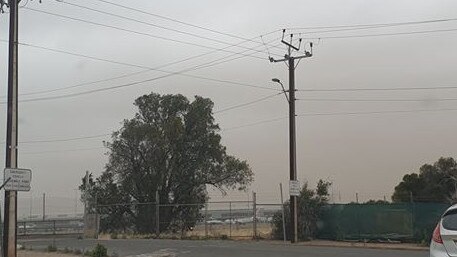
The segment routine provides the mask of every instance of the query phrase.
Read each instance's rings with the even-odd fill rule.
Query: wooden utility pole
[[[307,58],[312,56],[312,52],[304,51],[304,55],[298,56],[292,56],[292,51],[300,51],[301,40],[300,38],[298,47],[293,45],[293,34],[290,35],[290,42],[286,42],[284,39],[285,30],[283,30],[283,37],[281,42],[287,46],[288,52],[283,59],[276,60],[270,56],[270,62],[286,62],[289,69],[289,91],[284,90],[284,86],[279,79],[276,78],[272,81],[280,84],[287,99],[289,104],[289,147],[290,167],[289,174],[291,183],[297,183],[296,143],[296,123],[295,104],[296,100],[295,95],[296,90],[295,85],[295,71],[296,65],[295,60],[299,60],[303,58]],[[291,232],[291,242],[294,243],[298,241],[298,204],[296,195],[291,195],[290,198]],[[312,49],[312,43],[310,45]]]
[[[8,86],[7,99],[7,123],[6,146],[6,157],[5,164],[6,168],[18,168],[17,162],[18,125],[18,6],[19,0],[9,0],[8,3],[10,13],[9,40]],[[3,257],[17,257],[17,191],[5,191],[5,204],[4,215],[3,238],[3,248],[2,246]]]

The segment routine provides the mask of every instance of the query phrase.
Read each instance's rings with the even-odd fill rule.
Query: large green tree
[[[457,202],[457,163],[453,158],[449,157],[447,158],[441,158],[432,165],[428,164],[423,165],[417,173],[406,174],[401,181],[395,188],[394,194],[392,196],[392,200],[395,202],[408,202],[412,201],[419,202],[429,202],[452,203]]]
[[[213,102],[209,99],[197,96],[192,102],[182,95],[161,95],[153,93],[139,97],[134,103],[138,111],[132,119],[124,120],[122,128],[113,134],[111,142],[105,143],[109,150],[109,160],[103,173],[100,177],[92,181],[89,192],[92,199],[97,198],[96,202],[100,207],[97,211],[102,214],[102,230],[130,229],[142,233],[154,231],[154,220],[155,206],[151,204],[140,204],[159,202],[170,206],[161,208],[161,229],[179,229],[183,231],[194,225],[199,218],[199,212],[208,196],[207,187],[212,186],[224,193],[228,190],[243,190],[253,181],[253,174],[248,163],[228,154],[221,142],[220,130],[213,117]],[[158,190],[159,199],[155,198]],[[122,205],[114,204],[126,203]]]

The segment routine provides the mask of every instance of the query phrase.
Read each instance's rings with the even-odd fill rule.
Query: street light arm
[[[289,92],[287,91],[286,91],[283,84],[279,79],[275,78],[273,78],[272,81],[276,83],[280,84],[282,89],[287,101],[290,103],[289,97],[288,96],[286,92]]]

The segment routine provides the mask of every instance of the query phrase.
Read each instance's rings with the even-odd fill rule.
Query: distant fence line
[[[183,235],[176,232],[161,230],[161,226],[168,225],[166,217],[160,217],[168,208],[189,207],[194,206],[199,209],[200,217],[193,227],[186,231],[185,236],[189,237],[196,236],[209,238],[213,237],[242,238],[271,238],[273,228],[272,221],[274,215],[282,215],[283,205],[268,203],[263,204],[252,201],[219,201],[200,204],[190,204],[186,203],[178,204],[132,203],[127,204],[123,203],[107,205],[100,205],[96,207],[97,212],[92,214],[91,219],[75,218],[65,218],[66,215],[55,216],[51,219],[22,220],[18,222],[18,236],[41,235],[81,234],[89,229],[96,236],[104,232],[99,225],[107,215],[101,209],[117,206],[125,206],[144,205],[149,206],[149,213],[151,224],[156,228],[155,232],[178,237]],[[435,226],[443,212],[450,205],[439,203],[410,203],[362,204],[353,203],[349,204],[329,204],[323,207],[318,221],[316,239],[345,240],[394,240],[406,242],[411,241],[417,242],[428,241]],[[120,231],[112,230],[106,233],[127,233],[135,231]],[[128,223],[121,215],[118,221]]]

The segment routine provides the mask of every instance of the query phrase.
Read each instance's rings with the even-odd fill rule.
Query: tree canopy
[[[207,186],[212,186],[224,193],[228,190],[243,190],[253,181],[253,174],[247,162],[228,154],[226,148],[221,143],[220,130],[212,115],[213,103],[210,99],[197,96],[191,103],[184,95],[161,95],[153,93],[139,97],[134,103],[138,110],[133,118],[124,120],[121,129],[113,133],[111,141],[105,143],[109,151],[109,160],[103,173],[100,177],[90,180],[89,197],[100,206],[107,206],[96,210],[102,214],[101,228],[105,230],[132,229],[137,232],[153,232],[155,227],[153,216],[155,212],[154,205],[143,205],[140,203],[157,203],[175,206],[160,209],[161,223],[161,230],[176,228],[183,230],[194,225],[199,218],[199,212],[207,198]],[[179,206],[173,204],[196,204],[193,206]],[[85,189],[84,180],[81,189]],[[155,199],[157,190],[159,199]]]
[[[442,157],[432,165],[430,164],[425,164],[419,169],[419,173],[406,174],[401,181],[395,188],[394,194],[392,196],[392,200],[395,202],[411,202],[409,201],[422,202],[453,203],[457,202],[457,163],[452,157],[444,158]]]

